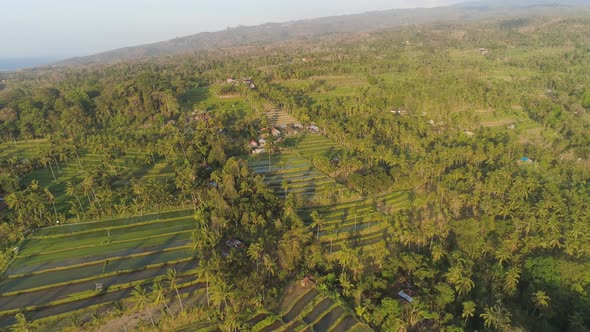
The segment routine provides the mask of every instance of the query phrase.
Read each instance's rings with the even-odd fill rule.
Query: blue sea
[[[63,59],[63,57],[0,57],[0,71],[12,71],[27,68],[29,68],[46,65],[56,62]]]

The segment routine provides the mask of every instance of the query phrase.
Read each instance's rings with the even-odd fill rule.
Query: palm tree
[[[167,273],[165,277],[168,283],[168,289],[173,290],[175,291],[180,304],[181,312],[184,312],[183,303],[179,292],[178,285],[178,280],[177,271],[172,268],[167,271]]]
[[[247,253],[251,260],[255,262],[256,264],[256,272],[258,276],[259,270],[260,260],[262,257],[263,249],[261,244],[257,242],[255,242],[250,245],[247,250]]]
[[[154,327],[156,326],[150,309],[149,310],[150,299],[145,289],[143,289],[140,284],[136,285],[131,293],[131,299],[135,304],[135,309],[140,311],[145,310],[147,311],[150,318],[151,322]]]
[[[324,222],[320,216],[317,211],[314,210],[310,215],[313,221],[313,222],[311,225],[312,228],[316,227],[316,240],[319,242],[320,231],[323,227],[324,226]]]
[[[511,295],[515,293],[519,280],[521,272],[522,272],[520,268],[516,266],[512,266],[514,267],[509,268],[504,278],[504,289],[507,293],[507,294]]]
[[[499,305],[496,305],[492,307],[486,307],[483,313],[480,314],[480,316],[484,321],[485,327],[496,329],[500,329],[504,327],[510,323],[510,313]]]
[[[535,308],[532,313],[530,317],[534,316],[534,315],[536,311],[545,309],[549,307],[550,301],[550,297],[543,291],[538,291],[532,294],[531,300]]]
[[[461,316],[464,320],[466,322],[475,315],[476,305],[473,301],[467,301],[462,303],[463,307],[463,311]]]
[[[221,305],[224,304],[225,308],[228,308],[228,300],[231,302],[233,295],[234,290],[232,286],[228,285],[222,278],[218,277],[213,279],[213,284],[211,288],[211,299],[214,305],[218,305],[221,311]]]
[[[213,276],[214,271],[211,262],[203,259],[201,259],[197,268],[197,272],[196,277],[200,279],[200,278],[204,278],[205,279],[206,287],[206,293],[207,305],[210,306],[209,282],[210,280]]]
[[[15,210],[19,213],[19,215],[22,213],[22,209],[26,206],[26,198],[23,192],[19,191],[10,194],[5,197],[5,201],[9,208]]]
[[[55,214],[56,220],[58,219],[58,216],[55,205],[55,196],[46,188],[44,188],[43,191],[48,201],[51,203]]]
[[[289,185],[288,180],[284,179],[281,183],[281,187],[283,190],[285,194],[286,197],[288,193]]]
[[[166,292],[166,290],[159,281],[156,281],[153,285],[152,289],[152,293],[151,295],[153,302],[157,305],[164,304],[165,307],[167,311],[170,315],[172,315],[171,311],[167,303]]]
[[[84,210],[80,200],[77,194],[78,194],[78,189],[70,180],[66,185],[66,193],[67,195],[75,197],[80,207],[80,209],[83,213],[84,211]]]
[[[15,316],[16,320],[16,323],[11,327],[11,331],[16,332],[29,332],[33,330],[33,327],[31,323],[27,321],[26,317],[23,313],[19,313]]]
[[[265,269],[268,273],[268,284],[270,285],[271,280],[271,276],[274,276],[276,271],[275,270],[277,266],[276,264],[271,257],[267,254],[263,255],[263,265]]]
[[[46,167],[49,165],[51,173],[55,181],[56,180],[57,180],[54,172],[52,166],[52,159],[50,155],[48,154],[44,154],[40,159],[42,164]]]

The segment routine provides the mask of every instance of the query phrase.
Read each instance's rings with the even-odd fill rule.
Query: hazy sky
[[[431,7],[460,2],[460,0],[191,0],[0,0],[1,15],[0,24],[0,57],[42,56],[65,57],[90,54],[111,49],[171,39],[204,31],[214,31],[240,25],[254,25],[269,22],[277,22],[309,18],[396,8],[423,7]]]

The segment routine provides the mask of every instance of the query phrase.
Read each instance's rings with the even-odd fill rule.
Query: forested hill
[[[503,6],[498,5],[496,1],[481,1],[446,7],[414,9],[400,9],[342,16],[330,17],[281,23],[271,23],[255,26],[241,26],[216,32],[206,32],[156,43],[123,48],[85,57],[74,58],[63,61],[58,65],[81,65],[114,62],[133,59],[188,53],[198,50],[260,44],[267,44],[304,38],[311,38],[333,33],[372,31],[403,26],[438,22],[471,21],[483,20],[495,17],[514,17],[525,14],[555,14],[556,10],[570,13],[575,10],[571,6],[590,5],[590,0],[570,0],[566,1],[544,0],[527,0],[516,2],[501,1]]]

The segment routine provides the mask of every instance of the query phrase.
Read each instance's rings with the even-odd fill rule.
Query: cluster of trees
[[[295,50],[287,46],[236,54],[212,51],[185,57],[81,69],[58,69],[45,72],[5,74],[9,83],[0,93],[0,142],[47,137],[51,143],[33,158],[1,161],[0,193],[5,192],[9,209],[1,212],[0,233],[4,249],[23,236],[26,230],[47,225],[52,218],[94,218],[107,215],[137,213],[179,205],[194,206],[197,223],[192,239],[199,256],[199,276],[206,284],[209,316],[238,323],[248,309],[269,305],[281,292],[281,287],[295,276],[314,272],[321,287],[349,302],[363,321],[380,330],[502,330],[525,327],[535,330],[558,330],[566,325],[573,331],[588,328],[590,314],[589,215],[590,208],[589,127],[590,96],[588,38],[579,28],[590,26],[586,19],[561,19],[549,24],[534,20],[378,32],[364,42],[355,38],[308,44]],[[383,216],[390,224],[381,241],[365,252],[352,243],[340,243],[337,254],[321,246],[317,239],[323,223],[321,215],[312,214],[313,224],[305,225],[298,214],[303,202],[292,194],[279,201],[237,156],[248,152],[247,143],[267,124],[258,113],[194,112],[190,92],[228,77],[252,77],[257,89],[218,85],[214,93],[240,93],[250,108],[261,111],[268,104],[287,110],[304,123],[314,122],[349,151],[332,160],[320,155],[312,160],[315,166],[365,196],[396,190],[411,190],[412,202],[407,210]],[[69,163],[75,164],[85,150],[101,156],[100,164],[85,168],[81,180],[67,184],[68,209],[55,208],[53,195],[37,183],[22,183],[21,177],[37,167],[48,167],[54,173]],[[136,167],[165,162],[175,176],[162,182],[132,179],[120,187],[114,184],[122,178],[116,161],[132,146],[146,152]],[[481,109],[519,118],[515,127],[481,127],[478,114]],[[414,303],[403,305],[396,299],[398,290],[410,287],[417,292]],[[345,75],[361,82],[355,86],[337,86],[327,75]],[[243,240],[245,248],[228,250],[225,240]],[[139,288],[133,296],[142,304],[148,296]],[[293,79],[310,81],[297,87],[282,82]],[[519,129],[519,120],[532,124],[532,130]],[[522,24],[533,24],[536,29],[522,30]],[[487,55],[479,54],[480,46],[492,51]],[[525,155],[533,162],[518,162]]]

